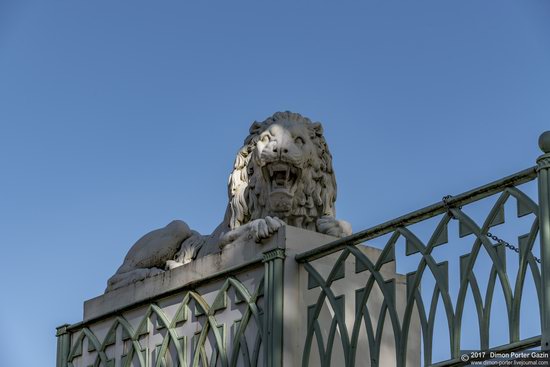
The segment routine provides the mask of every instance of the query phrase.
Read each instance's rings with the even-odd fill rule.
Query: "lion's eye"
[[[261,141],[265,143],[270,141],[270,136],[266,134],[266,135],[263,136],[261,140]]]
[[[305,142],[303,138],[301,137],[297,137],[295,138],[295,142],[297,145],[301,145],[305,144]]]

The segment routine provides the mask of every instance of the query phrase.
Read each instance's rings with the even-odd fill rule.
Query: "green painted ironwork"
[[[550,132],[544,132],[539,139],[539,145],[544,154],[537,159],[538,182],[540,211],[539,217],[540,227],[541,261],[542,265],[541,270],[541,301],[543,310],[541,320],[542,349],[546,351],[550,351]]]
[[[67,330],[68,324],[64,324],[56,329],[57,345],[57,356],[56,367],[64,367],[67,365],[67,361],[69,353],[70,345],[70,334]]]
[[[265,344],[264,349],[264,359],[266,367],[282,367],[283,349],[283,282],[284,278],[283,269],[283,263],[285,256],[284,249],[277,248],[264,253],[265,272],[264,279],[264,287],[266,294],[265,314],[264,327]]]
[[[134,329],[122,314],[111,319],[107,334],[101,340],[93,333],[91,326],[83,326],[78,330],[72,330],[72,347],[65,362],[58,362],[58,366],[73,367],[73,361],[83,354],[83,342],[87,339],[88,351],[95,354],[93,366],[114,366],[116,361],[108,356],[107,348],[118,343],[125,349],[119,365],[125,367],[173,367],[188,366],[199,367],[214,366],[231,367],[239,365],[248,366],[257,366],[261,359],[263,344],[263,312],[258,301],[263,295],[264,282],[260,282],[253,294],[235,277],[229,277],[218,290],[215,298],[210,305],[200,294],[192,290],[185,292],[172,319],[168,318],[164,311],[155,302],[149,305],[143,315],[138,327]],[[235,331],[231,348],[227,349],[227,337],[224,325],[217,321],[216,313],[226,307],[227,291],[234,289],[236,301],[245,306],[242,316],[235,325]],[[193,339],[179,334],[177,328],[190,321],[191,316],[200,321],[200,327]],[[144,336],[149,336],[152,331],[163,335],[161,344],[157,345],[154,352],[147,347],[148,342]],[[186,354],[190,343],[194,343],[191,355]],[[253,342],[250,346],[250,332],[255,333]],[[121,337],[117,340],[117,330],[120,330]]]
[[[472,296],[478,322],[480,350],[512,351],[537,346],[546,343],[548,334],[542,326],[542,336],[520,339],[520,319],[521,303],[527,275],[532,277],[538,298],[529,306],[536,307],[541,320],[550,320],[549,259],[544,257],[550,255],[550,177],[543,174],[539,164],[539,189],[547,191],[539,195],[541,210],[535,202],[516,186],[531,181],[537,177],[537,168],[532,168],[438,203],[375,227],[297,255],[294,259],[302,264],[310,279],[309,283],[319,287],[317,302],[304,310],[308,315],[308,327],[301,366],[310,366],[314,343],[322,367],[331,366],[333,344],[338,343],[344,354],[341,365],[354,366],[364,351],[358,351],[358,342],[361,331],[366,334],[371,366],[384,366],[380,353],[383,330],[388,324],[393,338],[396,366],[403,367],[407,365],[407,349],[413,316],[419,319],[423,350],[423,366],[463,365],[461,343],[465,305],[468,291]],[[516,201],[518,218],[532,214],[529,233],[520,237],[517,275],[513,280],[507,270],[505,247],[502,243],[493,243],[487,234],[490,228],[504,223],[504,205],[511,200]],[[356,304],[355,318],[351,330],[346,324],[338,296],[332,287],[346,261],[354,258],[356,268],[369,271],[365,287],[355,290]],[[450,294],[448,261],[438,263],[433,255],[434,248],[449,243],[447,227],[451,221],[458,221],[460,237],[474,235],[471,250],[457,259],[460,271],[458,292]],[[397,309],[395,283],[387,280],[381,275],[382,266],[396,260],[396,245],[400,239],[406,243],[405,256],[421,254],[415,270],[407,275],[405,310],[400,313]],[[490,344],[490,323],[496,289],[503,295],[505,309],[497,311],[503,314],[508,325],[508,344],[495,347]],[[446,361],[432,361],[436,314],[441,306],[448,330],[450,359]],[[467,214],[468,205],[493,195],[499,196],[483,222],[479,224]],[[432,218],[439,218],[439,223],[425,244],[414,232],[410,225]],[[487,287],[483,295],[474,267],[482,251],[489,257]],[[390,235],[376,260],[369,259],[360,248],[365,241],[379,239],[386,235]],[[332,254],[340,254],[325,279],[316,268],[316,260],[325,259]],[[542,262],[540,269],[532,252],[541,225],[547,228],[548,234],[541,233],[541,252]],[[380,308],[376,314],[366,305],[374,294],[374,288],[383,293]],[[431,297],[422,297],[421,285],[429,275],[434,281]],[[320,324],[320,314],[323,307],[332,310],[332,322]],[[546,170],[550,169],[550,154],[547,158]],[[429,294],[430,290],[423,287],[422,292]],[[330,330],[323,335],[322,330]]]

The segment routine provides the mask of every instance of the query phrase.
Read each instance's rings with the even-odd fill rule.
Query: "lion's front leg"
[[[279,228],[285,224],[280,218],[267,216],[266,218],[257,219],[222,234],[220,238],[220,248],[230,243],[237,241],[244,241],[252,239],[256,242],[259,242],[263,239],[271,237]]]
[[[317,228],[318,232],[329,235],[337,237],[345,237],[351,235],[352,231],[351,224],[347,222],[342,220],[338,220],[333,217],[327,216],[323,216],[317,220]]]

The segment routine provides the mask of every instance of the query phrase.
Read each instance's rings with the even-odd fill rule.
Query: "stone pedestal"
[[[99,365],[112,366],[289,366],[320,366],[322,359],[330,361],[330,366],[345,366],[353,357],[355,366],[372,366],[369,340],[364,320],[353,338],[356,322],[359,304],[370,275],[369,271],[356,264],[355,258],[350,256],[335,270],[338,253],[304,264],[296,263],[294,255],[335,240],[330,236],[287,226],[263,243],[248,242],[227,245],[221,253],[206,256],[181,267],[113,291],[85,302],[83,322],[66,326],[59,332],[58,367]],[[385,299],[380,289],[374,287],[365,303],[375,332],[381,327],[379,342],[381,366],[392,366],[396,364],[395,341],[389,316],[378,322]],[[384,265],[380,275],[389,283],[393,283],[395,308],[402,313],[405,302],[406,281],[404,276],[396,274],[394,262]],[[409,337],[407,366],[419,366],[420,328],[414,322]],[[379,250],[363,246],[357,246],[372,262],[381,254]],[[328,298],[323,283],[334,270]],[[315,277],[305,266],[315,269]]]

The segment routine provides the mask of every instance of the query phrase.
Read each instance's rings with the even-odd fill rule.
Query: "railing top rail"
[[[348,245],[355,245],[360,243],[383,235],[393,231],[398,227],[410,225],[435,216],[445,212],[448,206],[455,206],[459,207],[492,195],[503,190],[506,187],[518,185],[528,182],[536,178],[537,174],[536,167],[531,167],[514,174],[476,188],[455,196],[449,199],[445,203],[441,201],[365,230],[356,233],[350,236],[343,238],[337,240],[314,249],[306,251],[295,256],[296,262],[302,262],[311,261],[341,250]]]

